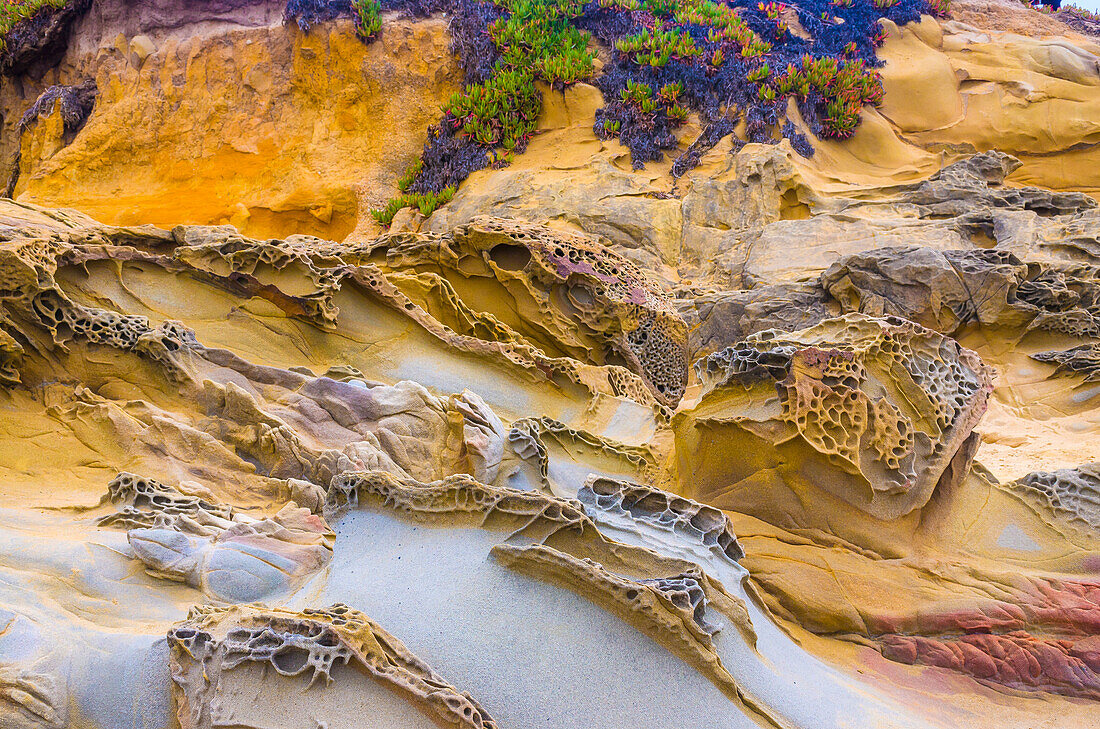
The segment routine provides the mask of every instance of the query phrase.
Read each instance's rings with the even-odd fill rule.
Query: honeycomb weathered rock
[[[149,478],[123,472],[111,481],[102,503],[123,504],[119,511],[95,519],[98,527],[124,527],[132,554],[145,565],[151,575],[185,583],[222,602],[253,602],[281,593],[285,595],[323,567],[331,560],[333,536],[325,520],[290,502],[271,517],[256,518]]]
[[[473,697],[449,684],[397,639],[364,614],[345,605],[337,604],[322,609],[306,609],[300,612],[258,606],[194,607],[186,620],[168,632],[172,677],[177,688],[179,719],[183,726],[200,729],[222,726],[222,692],[231,692],[229,673],[245,662],[258,662],[269,666],[283,677],[308,676],[311,685],[319,679],[332,683],[334,666],[351,665],[411,696],[444,723],[469,729],[495,729],[496,723]]]
[[[996,208],[1006,208],[1035,211],[1044,215],[1072,214],[1097,208],[1097,201],[1082,192],[1058,192],[1036,187],[1018,187],[1004,185],[1006,177],[1021,166],[1020,160],[1010,155],[995,150],[981,153],[945,167],[926,181],[901,194],[903,201],[921,206],[926,217],[960,216]]]
[[[719,509],[648,486],[592,476],[578,492],[578,500],[590,507],[629,515],[633,519],[667,530],[682,532],[730,560],[736,561],[744,557],[744,551],[738,542],[727,515]]]
[[[702,399],[696,407],[678,414],[676,423],[682,472],[702,491],[729,486],[763,468],[775,468],[808,481],[880,519],[894,519],[924,505],[954,457],[973,457],[964,445],[984,411],[992,388],[992,371],[972,352],[950,339],[912,323],[894,318],[878,319],[852,313],[791,334],[763,332],[695,363],[702,386]],[[757,455],[775,448],[778,455],[771,459]]]
[[[1065,350],[1055,350],[1040,352],[1030,355],[1034,360],[1056,364],[1060,371],[1084,375],[1084,382],[1094,382],[1100,380],[1100,346],[1095,343],[1076,346]]]
[[[1100,464],[1089,463],[1074,469],[1063,469],[1047,472],[1033,472],[1004,486],[1025,498],[1030,502],[1053,513],[1056,517],[1074,527],[1088,531],[1100,529]]]

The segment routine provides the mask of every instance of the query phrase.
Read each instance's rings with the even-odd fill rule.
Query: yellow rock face
[[[970,434],[984,412],[992,384],[992,372],[972,353],[948,339],[909,322],[847,315],[783,338],[777,334],[752,338],[699,361],[696,368],[703,392],[699,406],[678,414],[675,425],[686,492],[723,506],[748,500],[734,485],[761,472],[773,473],[789,484],[805,478],[878,519],[893,520],[925,505],[936,487],[949,488],[951,463],[958,458],[954,471],[965,472],[977,441]],[[735,460],[727,455],[732,452],[747,454]]]
[[[60,121],[51,117],[24,134],[17,199],[48,205],[74,207],[111,224],[231,224],[256,237],[283,237],[296,231],[341,240],[353,231],[368,209],[385,201],[404,167],[419,153],[428,125],[438,120],[440,104],[456,89],[459,79],[442,18],[416,22],[390,20],[380,40],[368,46],[357,39],[350,21],[316,26],[307,34],[290,24],[182,39],[169,36],[154,47],[149,37],[123,38],[93,54],[70,58],[51,82],[71,83],[92,75],[100,90],[95,112],[72,144],[62,149]],[[29,102],[7,85],[2,93],[5,115],[13,125]],[[38,89],[25,89],[32,102]]]
[[[1017,183],[1100,193],[1100,70],[1097,65],[1098,44],[1079,36],[1032,38],[1012,33],[981,30],[952,20],[941,25],[927,16],[922,23],[899,28],[889,23],[890,37],[878,53],[887,62],[883,72],[885,95],[882,114],[894,124],[902,138],[923,148],[962,151],[1000,150],[1017,156],[1024,164],[1011,179]]]

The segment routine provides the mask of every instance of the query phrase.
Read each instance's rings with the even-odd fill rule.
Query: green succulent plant
[[[634,62],[640,66],[663,67],[673,58],[688,58],[702,54],[687,31],[679,30],[664,31],[659,29],[651,30],[647,28],[638,34],[621,38],[615,45],[616,50],[632,58]]]
[[[786,96],[815,106],[815,135],[844,138],[857,128],[864,105],[881,103],[882,89],[879,73],[858,58],[861,46],[849,41],[838,54],[791,61],[790,6],[771,1],[733,6],[722,0],[487,0],[494,6],[484,31],[498,54],[443,106],[443,120],[432,130],[422,163],[410,167],[398,182],[402,194],[375,216],[388,222],[403,205],[431,211],[450,197],[433,197],[424,191],[455,183],[485,164],[495,167],[509,164],[535,133],[543,102],[540,81],[560,89],[596,76],[595,55],[587,28],[603,22],[616,51],[611,63],[626,76],[624,85],[603,89],[610,107],[620,105],[605,118],[598,117],[593,129],[599,137],[637,140],[643,161],[660,158],[654,130],[663,130],[662,145],[708,93],[696,79],[737,79],[753,84],[751,104],[775,105]],[[365,38],[374,32],[379,0],[353,0]],[[857,0],[883,9],[899,0]],[[854,0],[832,0],[832,6],[850,7]],[[876,45],[884,39],[881,30],[867,40]],[[636,80],[641,77],[663,80],[653,86]],[[740,16],[752,12],[753,26]]]
[[[401,195],[389,201],[384,208],[370,210],[372,216],[380,225],[389,226],[399,210],[408,207],[415,207],[422,215],[427,216],[452,199],[456,191],[455,187],[449,187],[437,193],[417,193]]]
[[[380,15],[381,7],[379,0],[352,0],[352,7],[356,14],[356,26],[357,34],[366,41],[373,38],[381,31],[382,23]]]

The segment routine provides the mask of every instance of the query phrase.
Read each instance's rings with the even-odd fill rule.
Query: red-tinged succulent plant
[[[453,42],[466,75],[467,83],[443,108],[443,119],[430,130],[419,166],[412,167],[398,182],[403,195],[382,211],[381,220],[392,219],[392,204],[431,209],[475,169],[505,165],[526,148],[542,108],[541,81],[559,89],[584,80],[597,84],[607,103],[597,112],[592,131],[602,139],[616,138],[630,150],[634,166],[640,167],[678,145],[675,133],[694,110],[706,131],[672,167],[680,175],[743,119],[748,140],[769,143],[785,136],[800,155],[814,153],[809,138],[786,118],[785,98],[793,100],[813,137],[846,139],[858,126],[864,106],[882,103],[882,86],[874,50],[887,36],[879,21],[885,17],[900,25],[917,20],[922,12],[945,13],[947,0],[827,0],[797,0],[733,5],[731,0],[346,0],[367,13],[358,25],[370,31],[376,9],[407,9],[409,2],[450,13]],[[597,73],[592,39],[614,50],[610,63]],[[795,15],[812,40],[792,34],[788,24]],[[327,2],[331,0],[291,0],[291,4]]]

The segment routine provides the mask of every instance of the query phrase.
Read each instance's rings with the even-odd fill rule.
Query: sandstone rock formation
[[[827,728],[1092,727],[1100,724],[1100,299],[1100,23],[1080,12],[1045,13],[1009,0],[795,3],[602,2],[556,23],[621,18],[675,28],[706,12],[773,44],[707,58],[709,79],[754,69],[774,128],[730,100],[719,120],[697,104],[644,168],[610,128],[608,80],[630,57],[601,28],[554,63],[593,53],[592,83],[539,82],[536,130],[475,164],[439,141],[474,134],[439,122],[453,92],[478,86],[525,14],[542,4],[235,0],[170,3],[94,0],[52,5],[4,37],[0,89],[0,253],[0,727],[29,728],[601,727],[627,729],[673,726]],[[816,57],[881,65],[882,103],[859,106],[850,136],[825,134],[812,104],[795,94],[766,102],[793,44]],[[386,230],[368,213],[416,181],[416,157],[434,150],[462,181],[448,203],[400,208]],[[863,33],[854,50],[832,46],[838,18]],[[655,56],[653,80],[688,66]],[[360,19],[381,11],[379,31]]]
[[[1052,472],[1038,472],[1029,474],[1009,484],[1010,488],[1052,512],[1055,517],[1078,528],[1095,529],[1100,521],[1100,481],[1095,464],[1085,464],[1075,469],[1062,469]]]
[[[461,78],[447,47],[446,23],[438,18],[414,22],[394,20],[379,43],[366,46],[357,39],[349,19],[316,26],[308,32],[282,23],[285,0],[175,2],[154,7],[131,0],[96,0],[76,23],[61,63],[18,84],[4,84],[0,93],[0,180],[6,183],[17,165],[14,197],[41,204],[79,208],[105,222],[126,225],[149,222],[169,227],[179,223],[232,224],[251,236],[278,236],[301,232],[340,240],[369,218],[367,211],[385,201],[387,192],[424,141],[402,130],[426,128]],[[73,86],[93,81],[98,89],[96,106],[81,135],[69,143],[47,117],[21,133],[15,128],[25,108],[50,86]]]
[[[955,334],[972,324],[1026,331],[1034,329],[1065,333],[1072,336],[1091,337],[1099,333],[1096,304],[1096,269],[1085,265],[1025,263],[1009,251],[980,249],[939,251],[917,246],[877,249],[841,259],[822,275],[821,284],[844,310],[880,315],[901,316],[949,334]]]
[[[130,474],[120,474],[108,486],[110,502],[130,501],[120,512],[98,518],[98,526],[127,527],[127,540],[137,559],[144,562],[150,574],[184,582],[204,592],[216,600],[228,602],[253,602],[281,593],[289,593],[331,560],[331,533],[323,520],[290,502],[272,517],[257,520],[232,513],[232,509],[183,494],[169,486]]]
[[[967,472],[974,446],[968,444],[992,390],[992,373],[973,352],[940,335],[900,319],[875,319],[849,314],[788,335],[758,334],[698,361],[696,373],[702,388],[699,404],[678,414],[676,425],[681,473],[691,476],[687,486],[693,494],[722,505],[735,501],[739,483],[760,472],[773,472],[785,481],[808,480],[878,519],[892,520],[926,504],[936,486],[950,490],[955,485],[943,482],[947,470],[955,480]],[[728,453],[746,454],[729,460]]]
[[[542,227],[489,219],[476,219],[445,237],[399,235],[372,245],[370,255],[385,254],[387,268],[403,271],[393,278],[406,294],[430,307],[434,288],[444,288],[459,305],[468,286],[493,285],[505,289],[496,295],[483,295],[482,320],[495,320],[550,354],[564,354],[579,360],[622,365],[642,378],[658,402],[674,407],[682,396],[687,380],[688,359],[686,326],[672,307],[671,297],[632,262],[611,252],[595,237],[550,232]],[[408,272],[421,274],[413,279]]]
[[[280,694],[298,682],[269,681],[261,674],[264,705],[253,704],[243,717],[236,708],[223,703],[219,697],[242,690],[231,685],[240,681],[245,691],[255,687],[257,676],[249,670],[253,663],[271,666],[276,674],[289,680],[308,674],[310,688],[320,679],[323,689],[339,675],[342,681],[354,681],[346,667],[360,670],[380,683],[386,682],[428,704],[445,723],[475,729],[495,729],[496,724],[472,697],[450,686],[395,638],[363,614],[338,603],[327,608],[295,612],[244,607],[197,609],[169,633],[173,679],[181,693],[177,718],[181,727],[200,729],[232,723],[264,722],[277,711],[284,721],[299,722],[305,717],[291,713],[312,714],[311,721],[338,720],[346,709],[338,705],[345,696],[330,694],[312,712],[301,699],[297,703]],[[372,725],[383,726],[378,720],[397,722],[409,719],[407,712],[374,705],[365,716]],[[358,699],[386,704],[386,696],[372,695],[370,688],[358,686],[367,695]]]

